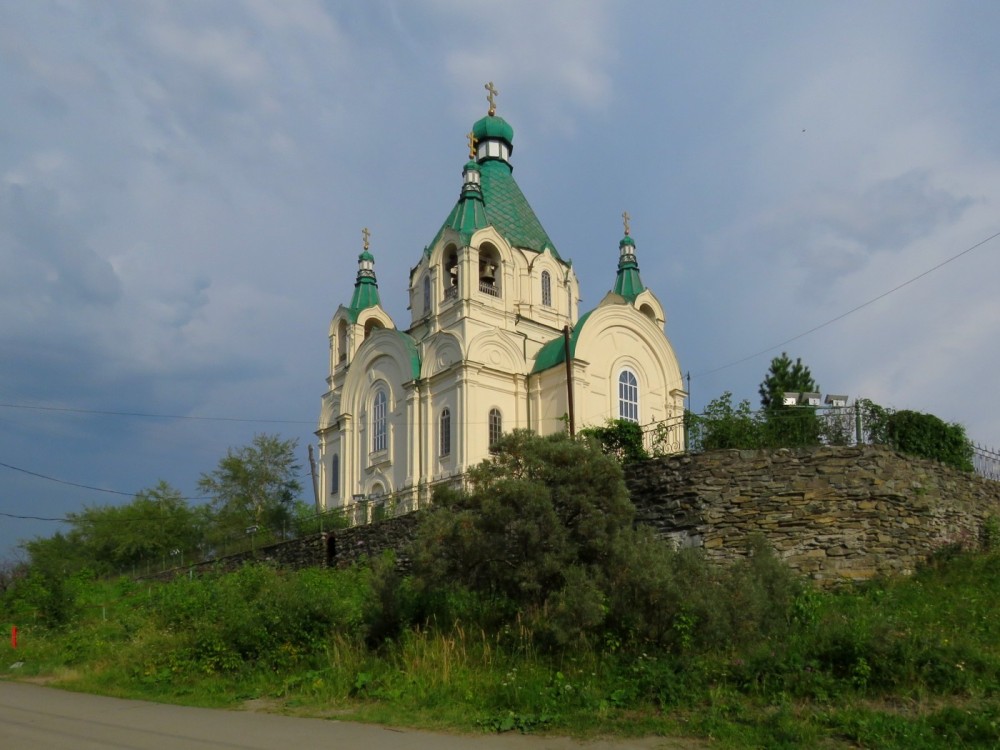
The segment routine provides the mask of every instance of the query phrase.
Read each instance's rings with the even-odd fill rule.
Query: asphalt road
[[[462,747],[496,750],[661,750],[703,747],[699,742],[653,738],[637,740],[578,742],[565,738],[546,738],[508,734],[496,736],[454,736],[323,719],[298,718],[264,713],[194,708],[81,694],[31,684],[0,681],[0,749],[9,750],[305,750],[316,748],[376,750],[457,750]]]

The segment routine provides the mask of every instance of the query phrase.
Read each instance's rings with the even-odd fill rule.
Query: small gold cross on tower
[[[362,231],[363,239],[363,247],[366,252],[369,248],[370,231],[366,226]]]
[[[469,144],[469,156],[470,160],[475,158],[475,148],[477,140],[475,137],[474,133],[470,131],[467,135],[467,137]]]
[[[494,116],[496,112],[495,99],[496,95],[500,92],[496,90],[492,81],[491,81],[483,87],[489,92],[487,97],[490,107],[489,105],[488,116]]]
[[[630,216],[627,211],[623,211],[622,215],[624,226],[624,232],[627,237],[630,233]]]

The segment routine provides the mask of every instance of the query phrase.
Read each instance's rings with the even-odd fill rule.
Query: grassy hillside
[[[0,623],[18,625],[21,643],[15,652],[5,634],[0,650],[0,676],[11,679],[42,678],[71,689],[208,706],[236,706],[251,701],[282,711],[464,731],[547,730],[575,733],[666,734],[712,738],[719,747],[840,747],[929,748],[992,747],[1000,743],[1000,553],[945,552],[915,576],[838,592],[796,591],[780,628],[740,633],[740,622],[754,623],[753,608],[768,605],[768,585],[785,575],[771,559],[733,585],[720,576],[696,593],[730,628],[721,628],[699,608],[679,606],[656,646],[612,635],[553,646],[536,630],[543,612],[523,617],[470,593],[415,591],[408,581],[393,580],[386,563],[347,571],[312,570],[287,573],[252,565],[235,574],[153,583],[94,581],[83,574],[58,582],[24,581],[0,599]],[[697,573],[699,561],[681,561],[674,571],[679,579],[686,564]],[[386,630],[387,619],[403,626]]]

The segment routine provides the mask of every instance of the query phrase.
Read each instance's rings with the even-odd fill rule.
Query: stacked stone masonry
[[[722,561],[744,554],[749,536],[762,534],[787,564],[821,583],[866,579],[881,575],[908,574],[934,551],[953,543],[976,544],[989,517],[1000,515],[1000,484],[929,461],[907,457],[883,448],[862,446],[763,451],[724,451],[661,458],[628,466],[625,477],[637,511],[637,522],[650,525],[677,546],[702,547],[710,558]]]
[[[654,527],[661,537],[680,547],[702,547],[710,558],[724,563],[745,554],[749,537],[762,534],[787,565],[822,584],[910,573],[933,552],[952,544],[975,545],[990,517],[1000,517],[1000,484],[932,462],[908,457],[883,448],[864,446],[765,451],[724,451],[668,457],[630,464],[625,470],[626,483],[637,510],[636,522]],[[364,525],[315,535],[200,564],[194,569],[233,569],[252,559],[291,568],[320,565],[343,567],[393,549],[402,570],[409,569],[406,548],[416,528],[419,512]]]

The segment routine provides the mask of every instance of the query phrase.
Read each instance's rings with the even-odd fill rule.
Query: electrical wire
[[[31,405],[11,403],[0,403],[0,408],[14,408],[19,409],[87,414],[183,420],[259,423],[282,424],[305,424],[314,425],[316,421],[247,418],[198,416],[116,411],[110,410],[94,410],[77,408]]]
[[[122,496],[133,497],[140,493],[134,492],[127,492],[97,487],[65,480],[35,472],[19,467],[2,462],[0,462],[0,466],[15,471],[20,472],[38,478],[64,485]],[[207,497],[184,497],[179,499],[187,501],[198,501],[212,499]]]
[[[851,309],[784,341],[742,358],[721,366],[694,374],[692,377],[699,377],[709,375],[732,367],[773,351],[824,328],[898,291],[1000,236],[1000,230],[990,236],[902,283]]]

